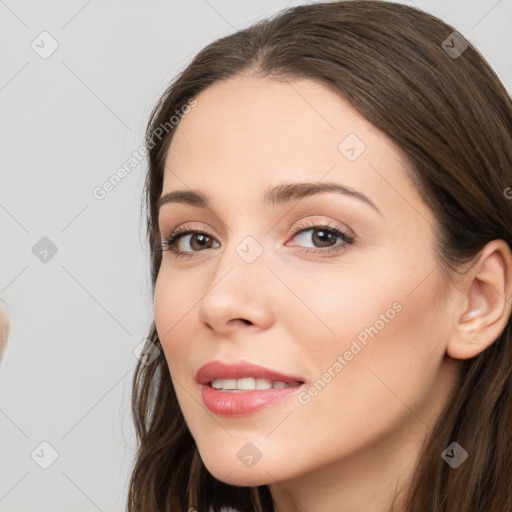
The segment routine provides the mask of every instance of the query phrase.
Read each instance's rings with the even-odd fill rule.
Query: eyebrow
[[[356,198],[368,205],[382,215],[379,209],[366,195],[352,188],[333,182],[321,182],[311,183],[306,182],[302,183],[290,183],[282,184],[268,188],[264,193],[262,198],[263,204],[266,207],[282,204],[295,200],[321,193],[329,192],[333,192]],[[176,190],[163,195],[158,199],[157,206],[157,211],[159,211],[162,205],[170,203],[182,203],[201,208],[210,208],[210,201],[207,195],[197,191],[187,190]]]

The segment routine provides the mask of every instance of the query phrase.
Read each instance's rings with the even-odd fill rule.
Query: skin
[[[158,222],[163,236],[168,236],[178,225],[207,231],[215,241],[203,251],[188,235],[182,238],[177,249],[196,252],[189,258],[178,258],[170,249],[164,252],[154,296],[155,322],[183,414],[207,469],[219,480],[239,486],[269,485],[278,512],[305,511],[339,512],[388,511],[396,491],[406,490],[424,437],[429,433],[456,383],[462,359],[477,355],[499,335],[510,313],[510,306],[502,297],[511,295],[511,253],[503,241],[494,241],[481,252],[466,276],[448,279],[433,254],[436,220],[404,173],[407,164],[396,145],[334,92],[313,80],[279,81],[246,75],[215,83],[196,97],[198,104],[179,122],[167,156],[163,194],[180,189],[201,191],[211,197],[210,209],[175,203],[162,205]],[[349,362],[306,405],[293,398],[244,417],[228,418],[211,414],[203,405],[195,374],[204,363],[216,359],[233,362],[244,360],[288,374],[299,375],[310,387],[350,348],[357,335],[377,322],[396,302],[402,306]],[[380,213],[355,197],[329,192],[270,207],[262,205],[261,196],[267,186],[293,182],[335,182],[362,192],[374,202]],[[329,249],[315,242],[317,229],[290,236],[291,229],[302,224],[328,223],[356,237],[350,246],[335,236],[332,244],[342,248],[338,251],[306,253],[307,248]],[[252,263],[245,262],[235,250],[248,235],[256,239],[264,252]],[[350,134],[355,134],[367,148],[352,162],[337,147]],[[261,451],[261,459],[250,468],[241,463],[236,453],[249,441]]]
[[[8,317],[7,308],[1,300],[0,303],[0,363],[4,353],[6,349],[8,340],[9,332],[9,321]]]

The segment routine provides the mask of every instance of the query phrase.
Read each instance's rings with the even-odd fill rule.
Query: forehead
[[[231,190],[239,189],[239,198],[247,199],[252,190],[255,196],[258,188],[287,181],[335,181],[352,188],[362,190],[385,210],[397,210],[400,201],[421,201],[404,172],[407,163],[399,149],[390,139],[357,112],[343,97],[321,83],[307,79],[285,81],[244,76],[218,82],[204,90],[196,98],[198,104],[183,117],[174,134],[167,157],[163,192],[173,189],[188,187],[218,194],[228,185]],[[250,182],[251,190],[246,189]]]
[[[289,152],[298,155],[309,151],[300,144],[307,138],[311,147],[328,149],[330,154],[339,155],[338,145],[345,136],[352,133],[362,141],[374,146],[377,141],[380,149],[388,143],[375,132],[375,127],[365,119],[339,95],[322,84],[312,80],[279,81],[274,79],[241,76],[218,82],[203,91],[196,97],[197,106],[183,118],[178,126],[171,146],[174,153],[183,146],[187,149],[199,150],[202,145],[215,145],[219,154],[223,152],[232,157],[242,153],[255,156],[259,153],[263,157],[269,149],[272,156]]]

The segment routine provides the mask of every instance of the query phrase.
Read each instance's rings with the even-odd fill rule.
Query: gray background
[[[0,0],[0,42],[2,53],[0,76],[0,137],[1,159],[0,217],[0,298],[6,303],[11,319],[11,335],[0,373],[0,511],[123,511],[128,477],[135,442],[129,408],[131,378],[136,361],[133,350],[143,341],[152,318],[151,291],[140,206],[145,165],[137,165],[102,201],[93,197],[93,190],[104,183],[141,145],[148,113],[169,80],[208,42],[287,6],[305,2],[216,0],[130,1],[83,0],[65,2]],[[445,19],[477,46],[511,92],[512,88],[512,0],[446,1],[405,1]],[[52,40],[39,34],[46,30],[58,44],[56,52],[44,59],[31,46],[33,41],[40,52],[51,50]],[[39,466],[51,462],[52,449],[40,444],[47,441],[59,455],[47,470]],[[43,236],[58,250],[53,253]]]

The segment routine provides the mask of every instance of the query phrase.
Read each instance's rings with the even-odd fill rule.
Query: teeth
[[[262,378],[241,378],[239,379],[214,379],[210,382],[212,387],[219,390],[236,392],[274,388],[279,389],[296,386],[300,384],[299,382],[287,383],[280,381],[273,381]]]

